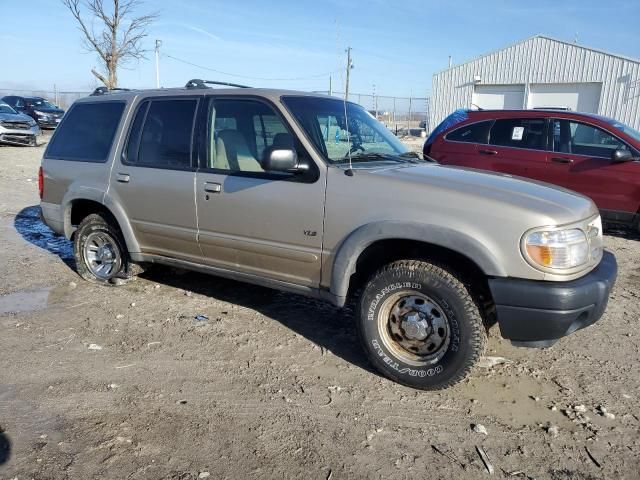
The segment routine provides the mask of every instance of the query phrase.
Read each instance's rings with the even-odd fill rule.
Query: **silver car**
[[[12,145],[27,146],[35,146],[37,137],[41,132],[39,127],[35,121],[29,116],[17,112],[6,103],[0,101],[0,143]]]
[[[120,284],[151,263],[177,266],[322,299],[339,307],[355,305],[355,323],[364,351],[373,365],[389,378],[415,388],[437,390],[464,379],[484,351],[487,328],[498,322],[502,336],[521,346],[548,347],[562,337],[594,323],[602,316],[618,272],[615,257],[604,249],[599,211],[590,199],[566,190],[505,175],[443,166],[411,152],[361,106],[330,97],[299,92],[244,88],[210,89],[201,81],[190,81],[185,88],[105,93],[77,101],[69,110],[47,147],[39,176],[43,219],[53,230],[73,240],[78,274],[96,284]]]

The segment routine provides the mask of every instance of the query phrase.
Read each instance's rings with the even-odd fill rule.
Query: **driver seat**
[[[245,138],[243,134],[236,130],[227,129],[218,132],[216,142],[216,154],[211,168],[223,170],[251,172],[264,172],[258,160],[252,155]]]

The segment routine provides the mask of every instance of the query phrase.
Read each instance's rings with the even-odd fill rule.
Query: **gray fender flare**
[[[96,189],[84,188],[77,191],[70,190],[63,199],[64,211],[64,229],[65,237],[70,239],[75,230],[71,222],[71,212],[73,202],[77,200],[90,200],[102,205],[113,215],[117,222],[126,244],[129,254],[135,254],[140,252],[139,244],[134,234],[130,223],[126,214],[119,203],[114,202],[112,198],[103,192]]]
[[[440,246],[456,252],[468,258],[473,262],[488,276],[507,277],[506,272],[489,249],[475,238],[460,232],[443,226],[401,221],[382,221],[367,224],[360,227],[351,233],[339,246],[333,262],[331,277],[330,292],[340,299],[345,299],[348,292],[350,277],[355,271],[357,261],[361,253],[369,246],[379,240],[415,240]]]

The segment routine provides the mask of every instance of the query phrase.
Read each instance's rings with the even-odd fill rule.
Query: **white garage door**
[[[522,109],[524,106],[524,85],[475,85],[472,102],[477,107],[484,109]]]
[[[528,101],[528,108],[532,109],[537,108],[559,108],[588,113],[598,113],[598,109],[601,91],[601,83],[569,83],[567,84],[534,84],[530,85],[530,91]]]

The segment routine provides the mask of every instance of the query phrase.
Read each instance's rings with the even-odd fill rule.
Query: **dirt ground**
[[[252,478],[365,479],[445,478],[640,479],[640,337],[637,330],[640,313],[640,238],[622,231],[606,236],[606,246],[616,253],[621,271],[606,314],[599,323],[562,340],[549,350],[516,349],[491,330],[486,359],[467,381],[446,391],[428,394],[403,387],[374,374],[360,350],[349,315],[326,305],[297,296],[197,274],[156,267],[135,281],[119,287],[98,287],[82,281],[74,271],[69,242],[52,235],[37,219],[37,170],[43,148],[0,148],[0,479],[143,479]],[[485,452],[495,472],[490,476],[477,451]]]

